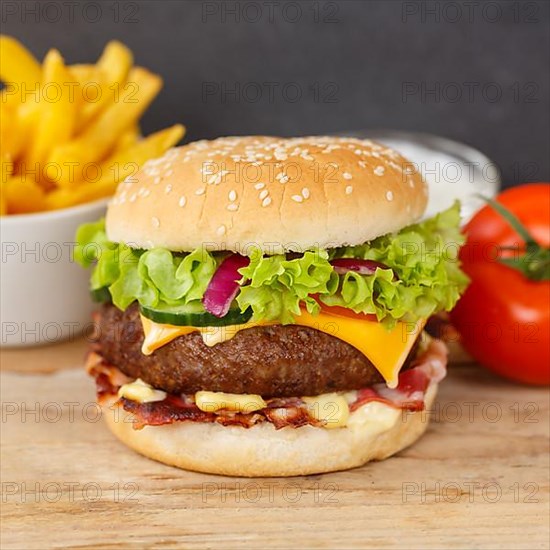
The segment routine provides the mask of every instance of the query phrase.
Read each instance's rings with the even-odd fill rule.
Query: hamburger
[[[430,219],[421,220],[427,203],[427,187],[420,174],[398,153],[373,141],[336,137],[283,138],[255,136],[204,140],[169,150],[163,157],[146,162],[138,173],[121,184],[109,204],[105,220],[80,227],[77,236],[76,258],[84,267],[92,267],[91,292],[100,305],[95,318],[96,333],[87,360],[87,370],[96,380],[97,398],[109,428],[125,444],[148,457],[184,469],[235,476],[291,476],[343,470],[386,458],[415,442],[427,428],[427,412],[445,375],[446,353],[445,344],[426,335],[422,328],[431,314],[451,309],[468,282],[456,259],[460,241],[458,204]]]

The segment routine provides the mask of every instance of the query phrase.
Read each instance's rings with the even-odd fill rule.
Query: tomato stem
[[[527,278],[534,281],[541,281],[550,280],[550,249],[544,247],[538,243],[518,218],[509,210],[500,203],[488,197],[481,195],[477,195],[506,220],[524,241],[526,253],[515,257],[501,258],[499,262],[522,273]],[[499,250],[517,250],[517,247],[502,246]]]

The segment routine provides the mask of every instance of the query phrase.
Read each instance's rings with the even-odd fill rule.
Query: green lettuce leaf
[[[320,306],[311,294],[329,294],[335,292],[338,286],[338,276],[334,271],[328,260],[328,252],[324,250],[307,251],[299,258],[289,260],[284,255],[264,256],[256,250],[252,255],[249,266],[238,270],[243,277],[241,283],[249,283],[242,286],[236,300],[242,312],[250,306],[254,313],[254,319],[265,320],[278,320],[282,323],[292,323],[295,315],[300,315],[300,304],[304,303],[310,313],[318,313]]]
[[[440,311],[451,310],[469,281],[460,268],[458,250],[464,239],[459,229],[459,203],[450,208],[432,218],[361,245],[327,250],[309,250],[299,257],[280,255],[264,256],[258,248],[250,252],[250,264],[239,271],[242,276],[241,287],[235,301],[242,312],[251,307],[256,321],[273,321],[291,324],[304,306],[312,314],[318,313],[321,303],[350,309],[358,313],[373,314],[389,328],[399,320],[413,321]],[[148,307],[178,305],[201,299],[211,279],[224,256],[199,249],[187,254],[172,252],[166,249],[136,250],[125,245],[110,242],[105,233],[104,220],[79,227],[74,258],[84,267],[94,266],[91,279],[92,290],[108,286],[115,306],[125,310],[134,300]],[[383,263],[388,269],[378,267],[373,275],[362,275],[352,271],[338,276],[329,261],[336,258],[368,259]]]
[[[452,207],[423,222],[405,228],[396,234],[385,235],[363,245],[331,250],[331,258],[361,258],[382,262],[393,270],[377,269],[374,275],[364,277],[351,272],[345,275],[341,284],[340,292],[320,298],[326,305],[336,305],[349,308],[356,312],[376,314],[378,319],[391,327],[399,319],[413,321],[442,310],[450,311],[468,284],[468,277],[461,271],[457,253],[465,238],[459,230],[460,216],[460,206],[457,201]],[[392,280],[392,273],[396,274],[397,280]]]
[[[109,289],[113,302],[119,309],[124,310],[135,301],[145,306],[152,307],[159,305],[176,305],[202,298],[207,286],[217,267],[218,263],[212,255],[204,250],[197,250],[189,254],[179,254],[160,248],[148,250],[133,249],[123,244],[110,242],[107,238],[103,219],[97,222],[82,225],[77,231],[75,253],[75,260],[84,267],[88,267],[95,263],[91,278],[91,290],[105,287]]]

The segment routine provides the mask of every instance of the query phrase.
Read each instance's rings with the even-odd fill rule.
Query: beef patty
[[[178,337],[147,356],[142,354],[141,347],[144,337],[138,307],[134,304],[123,312],[112,305],[103,305],[98,315],[97,335],[94,347],[106,360],[130,377],[140,378],[155,387],[171,393],[192,393],[202,390],[236,393],[257,394],[268,397],[285,397],[322,394],[327,392],[360,389],[382,381],[382,377],[368,358],[351,345],[335,337],[312,328],[296,325],[275,325],[254,327],[240,331],[231,339],[211,347],[206,346],[198,332]],[[414,349],[405,363],[405,369],[415,353]]]

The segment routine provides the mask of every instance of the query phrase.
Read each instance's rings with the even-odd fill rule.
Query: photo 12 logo
[[[246,24],[263,23],[273,24],[278,23],[295,24],[304,21],[318,23],[331,24],[340,23],[341,3],[334,1],[292,2],[282,2],[269,0],[251,1],[224,1],[202,1],[201,18],[202,23],[235,24],[242,23]]]
[[[518,503],[539,503],[538,495],[540,490],[539,484],[532,482],[504,484],[494,481],[458,480],[453,481],[426,483],[428,482],[403,482],[402,487],[402,502],[418,504],[435,503],[484,503],[493,504],[503,501]]]
[[[335,483],[329,482],[315,482],[311,485],[288,481],[266,481],[253,481],[232,483],[228,482],[206,482],[202,484],[200,494],[202,504],[217,504],[229,502],[237,504],[254,504],[260,502],[267,502],[271,504],[280,501],[290,504],[306,501],[310,504],[339,504],[338,492],[340,487]]]
[[[204,81],[201,88],[201,101],[206,104],[210,103],[231,104],[251,104],[262,103],[273,104],[281,102],[291,104],[303,101],[318,103],[339,103],[339,95],[340,87],[338,83],[333,81],[305,83],[294,81],[281,82],[275,81],[265,81],[261,82],[251,81]]]
[[[114,1],[88,2],[64,0],[60,1],[45,1],[41,0],[29,1],[21,1],[4,1],[0,4],[1,8],[1,20],[3,24],[15,22],[26,23],[40,23],[45,24],[67,23],[71,24],[81,22],[90,24],[105,23],[113,23],[134,24],[140,22],[139,14],[140,6],[138,2],[124,2]]]
[[[446,423],[454,424],[459,422],[496,424],[502,421],[528,424],[539,423],[540,406],[535,402],[520,403],[516,402],[506,406],[494,401],[486,402],[466,401],[462,402],[454,401],[443,403],[437,401],[428,409],[421,410],[421,422]],[[402,408],[402,422],[409,422],[416,413]]]
[[[469,104],[480,103],[486,103],[491,104],[503,101],[511,101],[515,104],[534,104],[539,103],[540,83],[533,81],[521,82],[517,81],[507,84],[491,81],[487,82],[467,81],[402,81],[402,103],[416,102],[422,104],[437,103],[465,103]]]
[[[117,482],[106,486],[97,482],[54,481],[44,482],[21,482],[5,481],[0,484],[1,492],[1,502],[22,504],[33,503],[40,503],[53,504],[61,501],[70,503],[81,502],[91,503],[101,501],[108,501],[116,503],[125,502],[140,502],[136,496],[139,490],[139,485],[134,482],[121,483]]]
[[[447,24],[466,23],[473,24],[479,22],[493,24],[501,22],[526,23],[538,23],[540,19],[540,6],[537,2],[521,0],[511,1],[460,1],[438,0],[415,0],[401,2],[401,23],[440,23]]]

